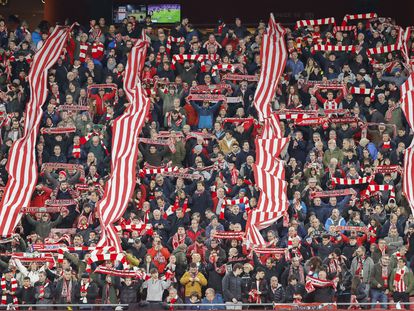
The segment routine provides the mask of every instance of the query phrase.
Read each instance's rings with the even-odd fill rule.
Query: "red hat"
[[[59,172],[59,175],[64,175],[64,177],[67,177],[67,175],[66,171],[63,170]]]

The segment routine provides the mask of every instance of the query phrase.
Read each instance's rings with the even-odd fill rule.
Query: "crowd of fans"
[[[0,242],[0,256],[2,304],[103,303],[138,303],[151,306],[187,302],[191,308],[222,309],[202,304],[223,302],[230,308],[241,308],[241,303],[276,303],[319,302],[367,303],[406,302],[414,291],[413,261],[414,249],[414,220],[409,207],[401,192],[401,170],[376,174],[376,167],[386,165],[402,166],[404,150],[411,142],[412,134],[399,105],[401,86],[408,74],[398,51],[378,56],[376,61],[393,65],[373,66],[365,55],[367,48],[396,43],[397,31],[389,18],[355,22],[356,32],[332,32],[332,26],[321,26],[287,29],[286,40],[289,57],[276,94],[271,104],[274,111],[283,109],[324,110],[329,103],[360,121],[351,123],[299,126],[293,118],[281,118],[281,127],[291,141],[281,156],[285,163],[289,207],[285,216],[263,231],[268,248],[286,248],[283,254],[257,252],[245,237],[238,239],[215,238],[215,232],[244,231],[249,210],[255,208],[260,192],[255,184],[252,166],[255,158],[254,139],[262,131],[253,103],[257,80],[224,80],[225,66],[220,69],[214,65],[234,64],[232,73],[259,76],[261,38],[267,27],[262,21],[256,29],[247,29],[237,17],[231,26],[221,21],[213,31],[198,31],[187,18],[172,27],[155,27],[149,17],[140,24],[131,16],[120,25],[108,24],[103,17],[87,26],[74,27],[64,54],[49,73],[47,98],[36,148],[39,177],[31,206],[42,207],[54,200],[65,200],[70,204],[57,211],[25,213],[15,235]],[[94,247],[99,240],[100,224],[95,210],[110,173],[111,126],[129,105],[122,87],[127,55],[143,28],[150,41],[142,78],[151,106],[141,137],[155,140],[140,142],[136,190],[120,223],[123,230],[119,232],[128,263],[141,277],[135,278],[87,272],[88,251],[66,251],[59,263],[27,262],[28,254],[50,244]],[[30,96],[27,79],[31,60],[52,29],[46,21],[32,29],[23,21],[13,30],[3,18],[0,22],[0,105],[1,119],[0,185],[4,187],[8,179],[6,168],[9,148],[22,135],[25,106]],[[332,177],[354,179],[371,176],[380,185],[392,185],[395,193],[383,190],[361,200],[360,194],[367,184],[352,186],[352,194],[340,197],[314,197],[312,193],[351,187],[332,184]],[[198,86],[224,85],[220,93],[237,100],[215,102],[186,100],[187,96],[196,92]],[[318,42],[358,46],[355,52],[314,52],[312,46]],[[171,62],[175,54],[209,54],[203,62],[187,60]],[[374,96],[346,93],[351,86],[374,89]],[[145,170],[179,167],[180,177]],[[220,217],[224,200],[248,198],[249,202],[225,206],[224,217]],[[325,89],[314,81],[344,84],[345,90]],[[311,290],[306,285],[307,275],[326,283]],[[108,261],[103,264],[108,268],[123,268],[119,262]],[[88,107],[80,111],[72,106]],[[345,226],[343,230],[335,230],[335,226]]]

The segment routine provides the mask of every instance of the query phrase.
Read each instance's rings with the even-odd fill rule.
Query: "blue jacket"
[[[378,151],[374,143],[370,142],[369,142],[366,147],[373,160],[376,160]]]
[[[209,306],[204,304],[222,304],[224,303],[221,295],[220,294],[216,294],[214,299],[212,300],[214,301],[210,301],[205,298],[202,299],[200,307],[200,310],[224,310],[225,308],[225,306]]]
[[[210,129],[214,128],[213,127],[213,120],[214,114],[221,104],[221,100],[212,106],[205,108],[199,105],[193,101],[190,102],[194,109],[197,111],[199,120],[198,121],[198,128],[201,129],[205,128]]]
[[[304,65],[302,61],[298,60],[297,60],[296,64],[292,59],[289,59],[286,64],[286,68],[288,68],[292,71],[292,75],[295,76],[301,73],[304,69]]]
[[[330,218],[329,217],[325,223],[325,228],[327,232],[328,230],[328,233],[330,228],[335,222]],[[345,219],[341,217],[341,219],[339,221],[338,226],[345,226],[346,224],[346,223]]]

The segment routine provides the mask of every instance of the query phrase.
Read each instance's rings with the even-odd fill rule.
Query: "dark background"
[[[293,23],[299,19],[320,18],[334,16],[339,22],[347,14],[371,12],[376,12],[381,16],[395,18],[398,24],[403,26],[414,25],[414,0],[313,0],[308,1],[296,0],[284,0],[264,1],[258,0],[248,1],[200,0],[180,1],[154,0],[150,1],[118,0],[44,0],[45,4],[40,0],[9,0],[9,4],[4,7],[0,7],[0,14],[6,17],[11,14],[18,14],[20,18],[28,20],[33,28],[43,18],[53,23],[57,21],[62,22],[68,17],[72,20],[76,20],[82,23],[86,23],[92,18],[105,17],[108,21],[112,21],[112,7],[113,3],[119,4],[180,3],[182,7],[182,16],[188,16],[193,24],[200,25],[214,25],[220,17],[231,24],[236,16],[240,17],[245,24],[256,26],[260,19],[267,20],[270,12],[274,13],[277,21],[288,24]]]

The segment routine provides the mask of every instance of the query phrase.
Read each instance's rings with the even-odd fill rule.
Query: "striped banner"
[[[260,52],[261,60],[261,72],[254,98],[254,103],[258,113],[259,121],[262,121],[270,116],[271,112],[271,107],[270,103],[275,94],[279,79],[287,61],[287,51],[284,38],[285,31],[282,27],[279,32],[279,30],[273,30],[263,36],[262,44]],[[277,35],[270,35],[275,33],[280,33]],[[272,23],[268,23],[270,28]]]
[[[42,106],[46,99],[48,92],[48,71],[55,63],[58,59],[68,39],[72,27],[67,27],[57,26],[39,50],[35,55],[28,77],[28,81],[31,96],[27,104],[23,136],[15,142],[10,149],[7,166],[9,177],[0,206],[0,235],[12,234],[22,215],[20,212],[23,207],[29,206],[32,194],[35,189],[37,181],[36,149],[35,147],[43,112]]]
[[[288,207],[287,192],[287,183],[283,180],[285,172],[283,162],[277,158],[281,151],[289,140],[284,138],[279,123],[279,117],[275,114],[271,113],[271,107],[270,103],[274,96],[280,76],[286,64],[287,52],[284,37],[285,33],[285,29],[275,22],[273,14],[271,14],[266,34],[264,36],[261,49],[262,70],[256,91],[254,102],[260,121],[264,121],[263,129],[260,140],[255,142],[257,149],[256,164],[253,165],[253,169],[256,183],[261,190],[258,205],[255,209],[249,211],[246,226],[246,236],[249,242],[254,245],[265,245],[265,241],[260,233],[261,230],[271,225],[281,217],[286,211]]]
[[[411,145],[405,149],[404,154],[404,164],[402,177],[403,179],[403,189],[402,191],[406,198],[411,208],[412,213],[414,213],[414,141],[412,141]],[[402,102],[401,107],[410,126],[413,131],[414,127],[414,72],[409,77],[401,87],[401,100]]]
[[[125,92],[131,104],[127,109],[124,114],[115,120],[113,124],[111,174],[111,176],[106,185],[104,194],[102,198],[97,204],[97,209],[102,230],[101,235],[101,239],[97,246],[100,247],[109,246],[114,247],[116,254],[122,252],[121,243],[113,224],[121,218],[133,193],[136,182],[136,165],[138,153],[138,136],[144,124],[149,109],[150,103],[149,99],[144,95],[139,76],[143,68],[148,42],[139,39],[132,49],[128,57],[124,86]],[[95,256],[98,252],[94,251],[91,255]]]

